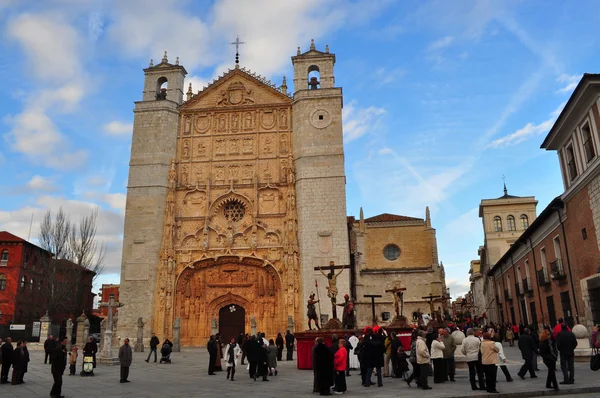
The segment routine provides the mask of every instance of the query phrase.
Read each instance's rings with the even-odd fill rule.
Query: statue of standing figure
[[[309,299],[307,303],[307,313],[309,330],[312,330],[311,321],[312,320],[314,321],[317,329],[320,330],[318,318],[315,306],[315,304],[319,302],[319,300],[315,300],[315,294],[311,293],[309,297]]]
[[[343,296],[345,300],[343,304],[337,304],[338,306],[342,306],[343,308],[342,323],[345,329],[354,329],[354,304],[347,293]]]

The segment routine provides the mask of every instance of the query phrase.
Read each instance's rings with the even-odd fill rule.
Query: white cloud
[[[110,205],[110,207],[124,214],[125,210],[126,200],[126,194],[118,193],[110,193],[102,196],[104,202]]]
[[[131,135],[133,131],[133,123],[127,123],[119,121],[112,121],[112,122],[105,124],[103,127],[104,132],[109,135],[116,136],[127,135]]]
[[[356,101],[351,101],[349,104],[345,105],[342,111],[343,129],[344,142],[349,143],[378,128],[378,125],[382,117],[387,113],[385,109],[373,106],[366,108],[358,108]]]
[[[464,281],[460,281],[454,278],[446,279],[446,287],[450,289],[451,295],[454,299],[459,296],[464,296],[470,289],[470,284],[468,280],[467,276],[465,276]]]
[[[561,83],[564,86],[557,90],[556,89],[556,93],[569,93],[573,91],[578,84],[581,78],[581,75],[571,75],[563,74],[557,78],[557,82]]]
[[[442,38],[431,43],[427,48],[431,51],[435,51],[443,49],[449,47],[454,41],[454,37],[452,36],[446,36]]]
[[[51,192],[56,190],[56,187],[52,178],[40,176],[41,175],[35,175],[27,182],[26,186],[29,190],[36,191],[44,191]]]
[[[538,124],[528,123],[523,127],[512,133],[491,142],[487,147],[494,148],[516,145],[532,137],[549,131],[553,125],[566,103],[563,103],[551,113],[550,118]]]

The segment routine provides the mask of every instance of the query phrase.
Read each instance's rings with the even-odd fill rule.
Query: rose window
[[[245,214],[245,207],[241,202],[237,201],[233,201],[226,204],[224,208],[224,213],[225,217],[228,221],[237,222],[243,218]]]

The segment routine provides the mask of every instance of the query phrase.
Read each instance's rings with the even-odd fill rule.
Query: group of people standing
[[[26,341],[18,341],[16,348],[13,347],[11,338],[9,336],[3,344],[0,338],[0,361],[1,365],[0,376],[0,384],[7,384],[9,381],[8,375],[12,366],[12,373],[10,381],[12,385],[24,384],[24,376],[28,369],[28,364],[30,361],[30,357]]]

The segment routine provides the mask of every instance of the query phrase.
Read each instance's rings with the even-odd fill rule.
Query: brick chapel
[[[151,333],[170,338],[177,319],[180,326],[181,345],[201,345],[217,330],[227,338],[256,329],[272,336],[287,329],[303,330],[307,328],[306,304],[310,294],[316,292],[321,299],[321,310],[331,316],[331,303],[327,297],[327,278],[321,269],[334,262],[339,304],[346,293],[356,295],[357,280],[362,285],[369,272],[358,275],[355,267],[356,249],[351,256],[350,240],[354,226],[347,220],[342,122],[343,90],[335,86],[334,73],[335,55],[328,50],[318,51],[312,41],[309,51],[298,51],[291,59],[294,69],[293,92],[288,92],[286,79],[278,86],[237,65],[200,91],[193,93],[191,87],[184,93],[185,68],[179,62],[169,63],[166,53],[161,62],[144,69],[145,79],[142,101],[136,102],[126,208],[120,292],[118,336],[135,336],[139,317],[145,322],[144,337]],[[418,271],[435,270],[440,292],[445,293],[444,273],[438,270],[435,233],[428,220],[413,219],[407,224],[426,230],[429,238],[426,261],[414,260]],[[394,266],[395,259],[385,264],[384,271],[371,273],[383,278]],[[377,283],[366,284],[360,293],[381,290]],[[405,272],[412,267],[403,257],[401,264]],[[367,229],[358,232],[364,240]],[[367,220],[368,229],[377,226]],[[412,252],[409,240],[405,252]],[[432,293],[428,287],[422,295]]]

